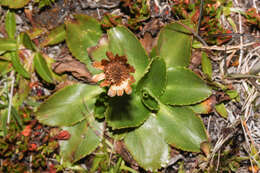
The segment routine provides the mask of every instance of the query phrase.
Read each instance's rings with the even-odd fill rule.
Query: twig
[[[234,46],[204,46],[200,47],[203,49],[216,50],[221,51],[225,51],[237,49],[240,49],[241,47],[241,45],[236,45]],[[252,43],[244,44],[242,47],[246,47],[256,44],[256,42],[250,42]]]
[[[233,131],[226,136],[227,135],[221,134],[223,135],[219,137],[217,142],[216,142],[215,146],[212,151],[209,158],[211,158],[208,160],[208,164],[209,162],[211,166],[213,163],[215,154],[220,150],[224,143],[234,135],[235,131],[236,130],[233,130]],[[240,123],[240,120],[238,119],[227,128],[230,128],[235,129]]]
[[[247,146],[250,151],[248,152],[247,149],[245,149],[248,153],[249,155],[250,157],[251,150],[249,141],[247,137],[244,125],[244,123],[247,123],[243,120],[242,119],[240,116],[240,123],[242,127],[242,129],[244,133],[245,139]],[[253,168],[253,164],[251,158],[251,156],[249,160],[250,160],[251,167]]]
[[[200,5],[200,9],[199,13],[200,11],[199,16],[197,29],[197,33],[199,36],[199,30],[201,23],[201,22],[203,15],[203,8],[204,0],[201,0]]]
[[[9,124],[11,120],[11,115],[12,101],[13,95],[14,83],[15,79],[14,74],[15,74],[13,70],[11,73],[11,80],[12,78],[11,84],[11,88],[9,96],[9,100],[8,111],[7,123],[9,126]]]
[[[255,0],[253,0],[253,5],[256,10],[256,11],[258,15],[258,10]]]
[[[231,79],[242,79],[251,78],[260,79],[260,76],[253,75],[249,74],[228,74],[230,75],[226,76],[226,78]]]
[[[32,155],[30,155],[29,162],[30,160],[29,167],[29,172],[32,173]]]
[[[193,31],[194,30],[189,27],[178,21],[175,22],[181,25],[186,29],[192,33],[204,46],[208,46],[206,42],[201,38],[203,37],[200,37],[197,33]]]
[[[237,70],[239,71],[241,67],[242,63],[243,53],[244,55],[243,46],[243,36],[240,36],[240,49],[239,64]],[[238,14],[239,16],[239,32],[242,33],[243,33],[242,22],[242,18],[240,13]]]

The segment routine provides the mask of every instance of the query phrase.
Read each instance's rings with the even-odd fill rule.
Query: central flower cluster
[[[135,81],[134,77],[129,73],[134,73],[135,71],[134,67],[127,63],[127,58],[124,56],[120,56],[116,54],[116,56],[114,56],[111,52],[107,52],[106,54],[108,58],[108,60],[104,59],[100,62],[96,61],[94,61],[92,65],[96,68],[104,71],[104,72],[93,76],[92,80],[95,82],[102,81],[99,86],[103,87],[110,86],[109,91],[108,89],[108,94],[110,97],[114,97],[115,95],[120,96],[124,95],[124,90],[126,94],[131,94],[132,92],[131,84],[135,82]]]

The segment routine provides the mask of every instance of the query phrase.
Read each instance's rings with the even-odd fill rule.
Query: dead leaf
[[[145,32],[144,37],[141,39],[140,40],[141,43],[144,48],[148,54],[153,50],[151,49],[155,46],[156,42],[156,39],[154,38],[152,38],[152,36],[149,32]]]
[[[116,141],[115,146],[115,152],[119,154],[124,160],[132,165],[132,166],[137,167],[138,167],[138,166],[137,162],[133,159],[131,155],[126,148],[123,142],[121,141]]]
[[[82,63],[74,59],[69,55],[67,55],[55,63],[54,62],[53,66],[52,66],[55,73],[60,74],[67,72],[71,73],[74,77],[80,80],[90,83],[92,83],[92,76],[91,74],[86,67],[85,64]]]

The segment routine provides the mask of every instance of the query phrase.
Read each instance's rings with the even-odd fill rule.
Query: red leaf
[[[64,130],[60,132],[59,133],[59,134],[53,137],[56,139],[61,140],[68,140],[70,137],[70,135],[68,131]]]
[[[23,131],[20,133],[25,136],[29,136],[31,133],[31,125],[27,125]]]
[[[33,143],[32,143],[30,145],[29,143],[29,147],[28,150],[31,151],[36,151],[37,149],[37,144]]]
[[[48,165],[48,173],[56,173],[57,172],[54,164],[50,163]]]

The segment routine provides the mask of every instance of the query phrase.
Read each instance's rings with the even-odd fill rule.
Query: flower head
[[[116,54],[116,56],[113,55],[112,52],[107,52],[106,54],[108,58],[108,60],[103,59],[101,62],[94,61],[92,65],[96,68],[105,71],[101,73],[93,76],[92,81],[97,82],[103,80],[105,80],[100,83],[101,88],[102,87],[110,86],[108,92],[109,97],[114,97],[115,95],[120,96],[121,96],[125,93],[130,95],[132,91],[131,84],[135,82],[135,81],[134,77],[129,73],[134,73],[135,71],[134,67],[127,63],[127,58],[124,56],[120,56]]]

